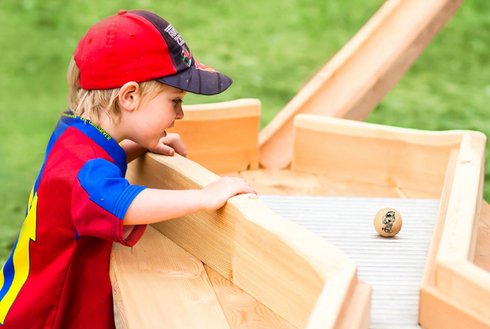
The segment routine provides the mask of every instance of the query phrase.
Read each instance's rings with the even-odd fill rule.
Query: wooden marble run
[[[216,104],[186,106],[186,117],[174,126],[188,144],[188,159],[179,156],[169,157],[148,154],[130,164],[127,177],[134,183],[169,189],[200,188],[218,178],[217,174],[241,175],[261,194],[277,194],[439,199],[439,209],[420,288],[419,323],[423,328],[490,328],[490,208],[482,197],[486,137],[481,133],[470,131],[433,132],[385,126],[336,118],[332,116],[362,118],[353,113],[367,113],[404,71],[436,31],[451,15],[460,1],[414,1],[388,1],[349,46],[348,56],[336,56],[327,74],[320,73],[279,115],[284,118],[272,123],[282,133],[259,132],[260,102],[254,99],[244,99]],[[181,218],[152,225],[133,249],[114,245],[111,264],[111,271],[118,322],[121,328],[260,328],[370,328],[371,286],[359,279],[355,262],[336,246],[274,213],[258,198],[248,195],[231,198],[225,207],[217,211],[200,212]],[[383,51],[390,54],[391,62],[385,70],[359,71],[365,65],[355,64],[357,54],[390,36],[384,30],[394,30],[406,47],[402,54],[393,52],[400,47],[387,44]],[[382,28],[392,14],[415,35],[404,44],[402,30]],[[361,93],[360,86],[349,88],[348,82],[355,74],[370,79]],[[346,88],[346,95],[356,95],[347,106],[331,93]],[[338,101],[340,106],[322,112],[321,107]],[[264,166],[277,156],[279,165]],[[370,57],[375,64],[377,56],[373,53]],[[271,141],[287,138],[286,143]]]

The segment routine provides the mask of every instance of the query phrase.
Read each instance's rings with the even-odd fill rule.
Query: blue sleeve
[[[79,172],[78,179],[81,186],[88,194],[91,201],[95,203],[121,220],[123,219],[129,206],[133,200],[145,187],[137,185],[131,185],[122,175],[121,171],[115,164],[103,159],[95,159],[86,163]]]
[[[72,215],[75,226],[79,235],[83,235],[94,236],[105,239],[109,239],[126,244],[132,245],[131,241],[137,237],[125,236],[123,228],[123,219],[130,205],[134,199],[146,187],[137,185],[130,184],[116,165],[104,159],[98,158],[89,161],[81,168],[77,176],[77,180],[73,189],[72,204]],[[142,232],[136,235],[141,236]],[[136,234],[138,230],[133,230]]]

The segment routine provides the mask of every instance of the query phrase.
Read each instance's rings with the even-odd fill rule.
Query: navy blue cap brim
[[[232,83],[232,79],[225,75],[212,69],[204,68],[206,69],[198,69],[194,63],[189,68],[174,75],[167,76],[157,79],[156,80],[179,89],[196,94],[207,95],[216,95],[226,90]]]

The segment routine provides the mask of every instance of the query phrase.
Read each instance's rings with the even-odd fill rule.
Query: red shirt
[[[145,226],[126,227],[123,234],[123,218],[132,201],[145,187],[130,184],[124,177],[126,170],[126,153],[106,132],[87,121],[67,113],[61,118],[49,142],[44,163],[30,196],[25,220],[18,238],[8,259],[0,272],[0,329],[15,328],[84,328],[114,328],[113,304],[109,270],[111,248],[114,241],[130,246],[134,245],[144,232]]]

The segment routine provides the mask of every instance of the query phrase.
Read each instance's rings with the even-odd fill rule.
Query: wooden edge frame
[[[355,267],[348,267],[329,280],[322,291],[310,316],[307,324],[306,329],[333,328],[340,329],[369,328],[370,324],[371,300],[371,287],[367,284],[359,281],[357,285],[352,285],[348,278],[357,277]],[[347,301],[336,305],[331,305],[332,296],[336,296],[336,299]],[[343,290],[338,288],[343,286]]]
[[[316,316],[324,319],[322,328],[337,328],[346,307],[354,296],[358,284],[356,268],[353,262],[337,248],[323,239],[280,217],[266,207],[260,199],[253,195],[240,195],[229,200],[225,207],[217,211],[202,211],[189,216],[152,225],[156,229],[220,274],[235,284],[296,327],[301,328],[305,327],[321,293],[324,289],[329,292],[321,301],[321,312]],[[219,178],[196,163],[179,156],[167,157],[148,153],[146,156],[131,163],[128,172],[128,178],[132,183],[145,185],[156,188],[175,189],[200,188]],[[358,294],[358,303],[369,309],[369,294]],[[320,328],[311,324],[308,328]]]
[[[438,328],[461,328],[468,327],[468,323],[475,323],[475,328],[490,328],[490,273],[477,266],[473,263],[482,198],[486,138],[482,133],[471,131],[456,131],[434,132],[392,127],[329,117],[302,114],[295,117],[295,137],[292,170],[338,175],[349,170],[356,174],[369,175],[370,159],[378,157],[373,152],[385,152],[402,164],[409,161],[403,157],[407,150],[406,143],[431,147],[430,152],[422,156],[428,167],[432,161],[429,154],[441,148],[445,156],[441,156],[437,163],[438,169],[445,168],[445,178],[440,189],[440,208],[426,265],[421,290],[419,320],[423,327]],[[381,161],[372,166],[373,170],[379,170],[390,162]],[[355,149],[346,144],[346,137],[356,139]],[[356,163],[359,167],[348,168],[349,163]],[[455,311],[442,315],[437,312]],[[386,172],[396,172],[395,167]],[[381,142],[389,141],[388,145]],[[335,161],[341,161],[337,166]],[[380,176],[380,170],[375,176]]]
[[[178,132],[186,143],[188,158],[199,163],[208,169],[216,173],[226,173],[258,168],[258,137],[260,125],[261,102],[257,99],[239,99],[237,100],[215,103],[184,106],[184,118],[175,122],[175,127],[168,130],[170,132]]]
[[[455,328],[490,328],[490,272],[486,271],[474,264],[474,256],[480,210],[483,200],[482,196],[486,137],[482,134],[477,132],[462,132],[461,144],[457,152],[453,152],[447,170],[446,180],[441,196],[441,200],[438,218],[422,284],[420,296],[419,315],[419,322],[424,327]]]
[[[364,119],[396,83],[420,54],[434,36],[451,17],[463,0],[410,0],[392,0],[386,2],[365,25],[299,92],[259,134],[260,162],[261,167],[275,169],[288,167],[291,161],[293,121],[295,114],[308,113],[355,119]]]
[[[407,197],[411,192],[428,197],[439,198],[444,181],[444,169],[447,164],[451,150],[457,149],[461,141],[461,133],[455,132],[435,132],[393,127],[356,121],[308,114],[300,114],[295,119],[295,126],[292,165],[292,171],[320,174],[337,179],[360,182],[395,188],[401,197]]]

